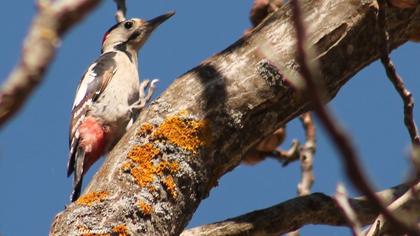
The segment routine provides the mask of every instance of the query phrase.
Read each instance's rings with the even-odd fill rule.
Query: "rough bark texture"
[[[147,109],[141,114],[138,120],[112,151],[79,200],[68,207],[54,219],[50,235],[76,235],[92,233],[109,234],[113,232],[124,232],[128,234],[177,235],[181,233],[202,199],[208,196],[210,189],[216,185],[219,178],[239,164],[242,156],[260,139],[295,117],[309,109],[308,102],[288,85],[295,80],[296,70],[294,28],[289,18],[291,11],[286,5],[266,19],[249,37],[242,39],[175,80],[171,86]],[[320,77],[325,89],[326,101],[332,99],[341,87],[358,71],[379,57],[375,22],[377,10],[376,1],[342,0],[311,0],[304,3],[309,42],[317,51]],[[416,8],[403,10],[389,8],[387,17],[391,48],[396,48],[420,31],[420,5]],[[270,62],[263,57],[261,51],[271,50]],[[271,64],[281,65],[280,72]],[[287,80],[283,75],[288,74]]]

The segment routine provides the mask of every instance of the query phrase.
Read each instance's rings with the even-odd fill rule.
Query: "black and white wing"
[[[117,65],[115,59],[116,52],[107,52],[109,53],[102,54],[88,69],[83,76],[77,89],[76,94],[71,113],[70,134],[69,141],[70,147],[70,151],[67,169],[68,176],[70,176],[74,169],[75,154],[79,140],[77,130],[92,105],[94,104],[105,89],[113,77],[117,69]]]

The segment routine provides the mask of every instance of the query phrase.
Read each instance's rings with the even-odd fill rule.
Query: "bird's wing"
[[[75,154],[79,141],[77,130],[90,108],[100,96],[110,82],[117,69],[115,58],[116,52],[107,52],[109,53],[102,54],[87,70],[79,83],[76,94],[71,113],[70,132],[69,142],[70,146],[70,152],[68,164],[68,176],[72,173],[74,169]]]

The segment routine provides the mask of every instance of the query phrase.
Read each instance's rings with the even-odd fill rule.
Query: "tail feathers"
[[[85,153],[83,149],[84,148],[78,147],[76,152],[74,156],[75,156],[72,163],[75,164],[71,167],[73,171],[74,170],[73,186],[73,190],[70,197],[71,202],[73,202],[79,198],[81,192],[83,177],[83,167],[85,159]]]
[[[73,172],[75,168],[76,151],[77,151],[79,144],[79,138],[74,138],[76,139],[72,139],[72,141],[70,145],[70,149],[68,161],[67,166],[67,177],[69,177]]]

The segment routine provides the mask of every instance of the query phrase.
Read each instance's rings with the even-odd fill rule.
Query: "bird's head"
[[[104,35],[102,42],[102,53],[113,49],[118,46],[123,46],[130,50],[139,50],[146,41],[153,31],[162,23],[168,19],[176,13],[174,12],[170,12],[154,18],[148,21],[143,20],[138,18],[134,18],[126,20],[116,24],[109,29]]]

